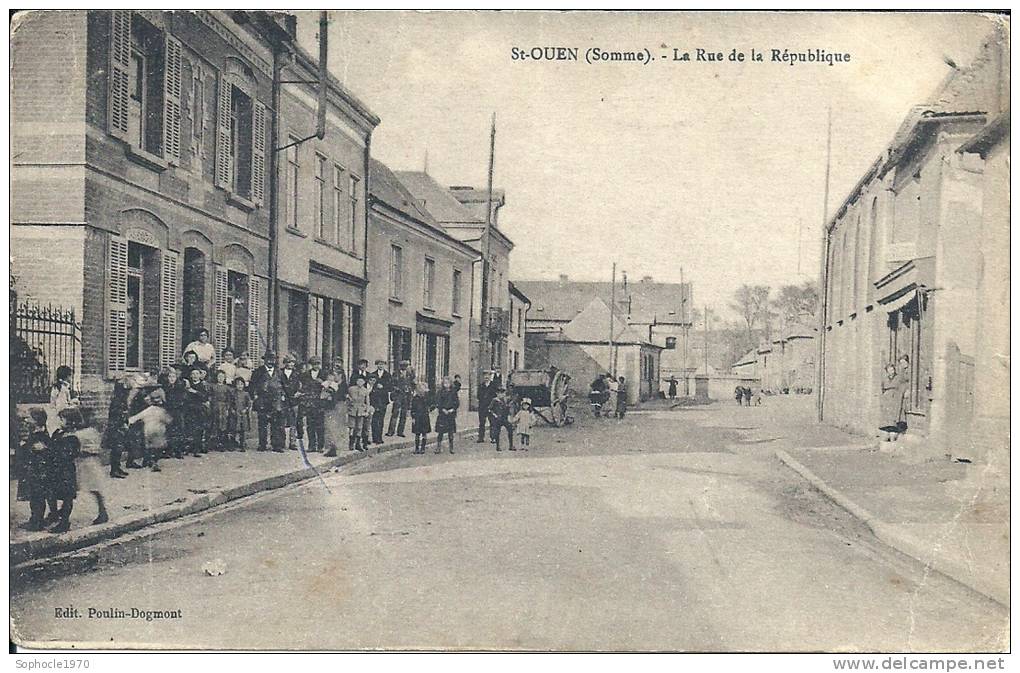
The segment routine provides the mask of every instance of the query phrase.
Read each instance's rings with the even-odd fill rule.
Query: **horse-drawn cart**
[[[568,411],[569,389],[570,375],[553,367],[547,370],[520,370],[510,373],[509,384],[518,400],[529,398],[535,414],[549,425],[559,427],[571,424],[574,420]]]

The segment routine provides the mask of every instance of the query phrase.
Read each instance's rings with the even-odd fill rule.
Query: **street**
[[[1000,606],[881,545],[862,525],[774,458],[775,448],[826,440],[806,422],[813,401],[807,396],[767,400],[764,407],[739,407],[725,403],[672,411],[664,404],[629,414],[625,420],[596,419],[581,410],[576,425],[563,429],[537,428],[529,451],[495,453],[493,445],[462,441],[453,455],[386,453],[325,476],[330,493],[316,480],[273,491],[185,521],[183,525],[105,554],[92,572],[42,580],[19,587],[11,599],[15,630],[37,642],[74,641],[80,646],[323,649],[377,648],[743,651],[945,651],[1002,649],[1008,645],[1008,613]],[[54,619],[55,607],[181,610],[180,620]],[[226,573],[208,577],[202,566],[220,558]]]

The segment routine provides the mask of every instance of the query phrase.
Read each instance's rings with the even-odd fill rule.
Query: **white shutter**
[[[252,361],[258,362],[259,354],[263,351],[260,342],[261,305],[262,301],[261,286],[261,280],[253,275],[249,277],[249,314],[248,337],[248,344],[247,348]]]
[[[252,187],[251,192],[252,198],[256,205],[262,205],[264,196],[266,154],[266,145],[267,121],[266,108],[261,102],[254,101],[253,119],[252,160],[251,173]]]
[[[214,292],[215,308],[215,321],[213,338],[216,349],[217,360],[222,359],[222,350],[228,346],[229,329],[227,320],[229,296],[228,289],[228,273],[226,269],[218,266],[215,270]]]
[[[126,239],[111,235],[109,239],[107,265],[107,374],[112,377],[124,372],[126,368],[127,334],[127,271],[128,243]]]
[[[215,185],[230,191],[233,185],[233,168],[231,150],[231,118],[232,86],[221,73],[218,79],[217,103],[216,145],[215,168]]]
[[[177,310],[179,303],[178,289],[179,285],[179,253],[168,250],[162,251],[160,283],[160,323],[159,364],[161,368],[176,363],[179,349],[178,340]]]
[[[111,10],[110,46],[110,63],[108,85],[108,129],[111,134],[123,140],[127,139],[128,133],[131,57],[131,32],[132,12],[128,10]]]
[[[163,125],[164,136],[163,141],[164,158],[175,165],[180,163],[181,143],[182,69],[182,50],[181,43],[176,39],[168,35],[165,38],[164,96]]]

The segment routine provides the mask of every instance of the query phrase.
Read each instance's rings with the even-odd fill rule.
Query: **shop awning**
[[[882,309],[889,313],[893,313],[903,308],[917,298],[919,288],[914,287],[899,295],[879,302]]]

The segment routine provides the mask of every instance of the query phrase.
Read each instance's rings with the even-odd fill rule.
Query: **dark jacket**
[[[292,374],[288,377],[281,368],[279,371],[279,376],[286,400],[286,404],[291,407],[295,406],[299,403],[301,388],[301,375],[296,368],[292,370]]]
[[[28,500],[34,498],[46,498],[50,488],[53,459],[52,442],[48,433],[44,429],[31,432],[24,442],[19,447],[16,454],[16,464],[18,473],[17,498],[21,500]]]
[[[371,375],[372,371],[367,369],[363,372],[358,369],[354,369],[351,373],[348,379],[348,385],[350,386],[354,385],[356,378],[360,377],[367,382],[370,375]]]
[[[484,412],[492,401],[496,396],[498,391],[498,387],[494,380],[487,384],[483,383],[479,385],[478,394],[478,406],[479,410]]]
[[[275,367],[271,375],[266,365],[262,365],[253,372],[249,388],[249,392],[253,398],[255,410],[261,412],[273,411],[278,412],[284,408],[285,394],[281,378],[281,368]]]
[[[323,408],[323,402],[321,399],[323,389],[322,380],[323,373],[321,369],[317,376],[313,376],[311,370],[300,375],[299,384],[301,395],[300,399],[302,407],[309,410]]]
[[[381,381],[377,380],[373,386],[369,394],[369,401],[372,407],[377,411],[384,409],[388,404],[390,391]]]
[[[496,424],[503,423],[507,423],[509,418],[512,414],[510,401],[497,398],[492,400],[488,407],[488,414],[490,418]]]
[[[81,446],[79,438],[74,433],[67,433],[61,429],[57,429],[51,438],[52,446],[52,469],[50,475],[50,486],[48,497],[66,500],[75,499],[78,490],[75,460],[81,452]]]
[[[411,399],[410,410],[412,421],[412,434],[426,434],[431,432],[431,418],[430,416],[432,407],[427,395],[415,393]]]
[[[440,389],[437,394],[436,402],[436,406],[439,410],[436,422],[436,431],[442,433],[456,432],[456,421],[457,411],[459,407],[459,398],[456,392],[451,389]]]

